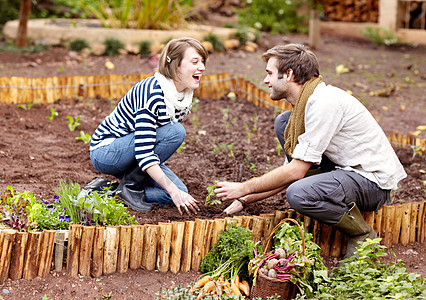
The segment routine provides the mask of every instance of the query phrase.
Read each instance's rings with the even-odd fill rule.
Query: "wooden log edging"
[[[94,227],[90,226],[70,225],[66,250],[66,271],[72,276],[87,276],[98,277],[116,272],[125,272],[129,269],[136,269],[142,267],[148,270],[170,271],[175,274],[179,272],[198,271],[201,260],[209,251],[218,237],[221,231],[233,224],[242,226],[251,230],[255,241],[265,242],[271,234],[271,229],[283,219],[289,217],[303,221],[305,230],[313,235],[313,240],[322,247],[324,256],[340,257],[346,253],[346,237],[334,228],[302,215],[291,209],[257,216],[238,216],[221,219],[197,219],[192,221],[122,226]],[[64,231],[20,232],[9,230],[2,230],[0,236],[0,282],[2,283],[8,278],[14,280],[23,278],[28,279],[47,276],[51,268],[54,254],[55,254],[55,269],[61,271],[63,267],[63,251],[59,251],[64,247]],[[367,223],[374,228],[382,240],[382,244],[388,247],[397,243],[406,244],[414,242],[422,243],[426,239],[425,208],[426,201],[381,207],[377,214],[373,212],[364,212],[363,216]]]

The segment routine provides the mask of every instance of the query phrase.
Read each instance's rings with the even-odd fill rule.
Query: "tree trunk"
[[[31,0],[21,0],[21,3],[19,17],[19,24],[17,37],[16,44],[18,47],[23,48],[27,46],[27,25],[29,18],[31,7]]]

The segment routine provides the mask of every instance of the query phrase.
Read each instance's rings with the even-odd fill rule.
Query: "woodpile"
[[[323,0],[319,1],[323,6],[323,11],[325,20],[330,21],[357,22],[378,22],[379,8],[379,0]]]

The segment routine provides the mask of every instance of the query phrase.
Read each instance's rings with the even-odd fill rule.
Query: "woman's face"
[[[178,77],[173,80],[175,84],[177,91],[181,92],[187,88],[194,90],[199,87],[200,81],[202,74],[205,69],[205,64],[203,57],[197,52],[195,48],[189,46],[185,51],[180,65],[177,70]]]

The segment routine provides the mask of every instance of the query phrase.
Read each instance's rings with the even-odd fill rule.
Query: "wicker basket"
[[[287,300],[294,299],[297,294],[297,286],[289,281],[280,279],[272,278],[266,276],[260,272],[258,272],[255,285],[254,284],[251,290],[250,295],[250,299],[260,299],[264,300],[268,297],[276,295],[276,294],[280,296],[279,300]],[[296,220],[289,218],[287,218],[282,220],[279,224],[275,226],[265,245],[265,249],[268,249],[270,243],[273,235],[278,227],[283,223],[287,221],[291,221],[297,225],[301,233],[302,237],[302,252],[305,256],[305,245],[304,234],[303,230]]]

